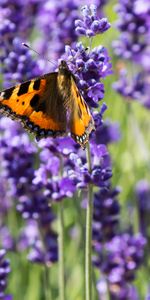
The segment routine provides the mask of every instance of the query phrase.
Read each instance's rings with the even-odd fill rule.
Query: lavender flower
[[[82,94],[84,99],[88,104],[89,106],[94,107],[98,107],[98,101],[104,97],[104,85],[100,81],[100,79],[104,78],[113,72],[111,70],[111,65],[110,60],[106,48],[100,46],[93,49],[89,52],[85,49],[82,43],[80,41],[72,50],[70,46],[65,47],[66,53],[64,57],[67,61],[70,69],[75,76],[77,81],[77,84]]]
[[[116,9],[120,17],[117,23],[117,27],[122,33],[120,40],[114,43],[114,47],[117,55],[121,55],[123,57],[127,59],[132,59],[139,63],[140,61],[141,63],[141,58],[147,50],[148,46],[147,40],[149,36],[150,31],[149,22],[150,11],[149,8],[149,4],[144,6],[144,13],[143,10],[143,5],[140,5],[141,2],[137,0],[132,1],[132,2],[121,0],[120,0],[118,5]]]
[[[78,5],[75,0],[64,0],[60,2],[59,0],[54,1],[46,0],[44,4],[39,11],[39,15],[37,19],[37,24],[39,28],[42,33],[42,41],[37,43],[40,44],[41,52],[43,49],[43,54],[47,54],[52,53],[50,55],[51,59],[57,60],[64,52],[65,46],[67,44],[71,44],[77,41],[77,36],[74,29],[75,27],[74,23],[76,18],[78,17]]]
[[[26,38],[30,33],[34,26],[34,22],[37,11],[39,6],[40,0],[35,0],[31,1],[27,0],[26,2],[17,0],[7,0],[3,1],[3,0],[2,1],[0,9],[0,15],[5,18],[3,23],[2,21],[1,25],[1,29],[3,34],[10,34],[10,29],[15,29],[15,33],[21,37],[22,37]]]
[[[132,78],[128,78],[127,70],[123,69],[120,73],[120,77],[118,81],[113,84],[114,89],[119,93],[124,96],[127,101],[131,101],[135,100],[139,102],[141,104],[148,109],[150,109],[150,100],[149,93],[150,89],[149,78],[149,72],[145,71],[142,71],[138,73],[133,77]]]
[[[30,34],[31,29],[33,29],[35,17],[33,18],[33,13],[36,17],[36,15],[38,8],[39,2],[38,0],[32,1],[28,1],[25,3],[22,1],[15,0],[15,1],[7,0],[2,2],[0,9],[1,20],[0,33],[0,43],[1,49],[0,58],[2,63],[1,67],[1,71],[3,74],[3,83],[4,87],[8,87],[13,84],[37,76],[40,72],[37,64],[31,59],[31,55],[29,51],[22,46],[22,43]]]
[[[150,287],[148,285],[148,289],[147,294],[145,298],[145,300],[150,300]]]
[[[78,36],[78,31],[75,30],[75,26],[77,22],[83,22],[79,18],[80,14],[78,8],[79,6],[84,4],[84,1],[72,0],[74,1],[68,0],[63,0],[60,4],[59,0],[54,1],[46,0],[43,6],[41,6],[37,20],[37,25],[39,29],[43,36],[37,39],[36,45],[39,49],[40,53],[46,54],[51,57],[51,59],[57,60],[64,52],[65,48],[65,45],[72,45],[77,42]],[[91,29],[98,33],[107,30],[107,27],[109,27],[108,23],[106,19],[99,20],[96,16],[96,9],[94,5],[91,6],[91,12],[94,14],[91,17]],[[93,2],[98,8],[100,13],[104,4],[97,0]],[[88,7],[86,6],[87,13],[86,14],[88,19],[88,14],[90,10],[88,12]],[[92,22],[92,17],[94,19]],[[94,31],[93,34],[94,37]]]
[[[91,142],[95,144],[104,144],[106,145],[110,143],[114,143],[120,140],[121,135],[119,125],[118,123],[112,122],[108,120],[107,120],[103,122],[101,126],[96,126],[96,131],[92,133],[92,135]],[[94,120],[96,120],[96,114],[94,117]]]
[[[5,88],[9,87],[10,85],[18,83],[24,80],[30,79],[39,75],[40,73],[40,68],[39,68],[37,63],[32,59],[30,51],[24,47],[23,48],[22,42],[23,41],[18,38],[14,38],[10,47],[6,48],[5,49],[5,53],[2,59],[3,66],[2,64],[4,85]],[[13,50],[9,50],[12,49],[13,46]]]
[[[39,146],[40,146],[42,150],[40,154],[41,162],[39,168],[35,172],[35,177],[33,183],[38,187],[44,187],[45,189],[44,194],[52,201],[59,201],[66,197],[72,197],[76,189],[74,180],[69,175],[69,170],[71,161],[69,161],[69,157],[71,152],[76,152],[76,146],[75,142],[68,137],[64,138],[57,138],[54,145],[54,141],[50,139],[44,139],[39,142]],[[43,148],[44,145],[44,150]]]
[[[135,190],[137,201],[138,209],[139,213],[139,217],[140,229],[142,234],[149,239],[149,225],[150,227],[149,220],[150,202],[150,185],[148,181],[144,180],[140,180],[136,185]]]
[[[0,274],[1,272],[0,281],[0,299],[7,300],[12,300],[12,296],[10,295],[5,295],[5,290],[7,286],[7,277],[11,270],[10,268],[10,264],[8,259],[5,259],[6,250],[2,249],[0,251]]]
[[[117,233],[117,229],[119,220],[120,207],[118,202],[116,198],[119,192],[118,188],[113,189],[111,188],[102,188],[101,190],[94,195],[94,203],[93,224],[93,245],[96,250],[96,248],[98,244],[104,241],[104,242],[111,239]]]
[[[120,71],[120,77],[118,81],[113,85],[116,90],[128,100],[136,100],[149,109],[150,107],[149,92],[150,88],[149,79],[150,66],[149,61],[149,57],[150,53],[149,48],[150,24],[149,22],[150,14],[150,6],[148,0],[143,7],[141,0],[135,0],[131,2],[125,1],[120,0],[117,9],[118,14],[121,16],[117,22],[117,26],[121,34],[120,38],[116,41],[113,42],[114,52],[115,50],[116,55],[137,65],[138,64],[140,70],[138,71],[132,76],[127,71],[123,70]]]
[[[2,162],[1,166],[4,171],[3,175],[6,180],[7,177],[8,183],[11,179],[11,185],[15,187],[12,191],[12,198],[18,198],[17,210],[21,213],[23,218],[27,220],[35,220],[37,228],[38,233],[38,237],[32,245],[32,251],[39,253],[32,257],[33,261],[37,262],[38,261],[47,264],[49,264],[57,260],[57,236],[51,228],[51,224],[54,220],[54,216],[49,206],[48,198],[42,194],[42,191],[31,183],[34,177],[34,168],[36,148],[30,141],[26,133],[22,130],[20,128],[19,124],[15,123],[12,121],[6,122],[7,118],[1,118],[1,122],[3,130],[3,134],[1,138],[1,158]],[[42,234],[43,240],[41,240],[40,235],[42,229]],[[8,130],[8,123],[11,124],[11,128],[10,126]],[[40,247],[36,246],[40,244]],[[38,259],[38,254],[40,258]]]
[[[110,25],[105,17],[100,19],[97,15],[97,9],[95,5],[91,5],[89,6],[83,6],[82,9],[83,20],[79,20],[81,19],[75,21],[76,31],[77,35],[83,35],[88,37],[92,37],[96,35],[104,32],[110,28]]]
[[[131,284],[135,277],[135,272],[139,267],[143,260],[144,248],[146,242],[144,237],[140,235],[132,236],[131,237],[128,233],[115,237],[103,246],[101,246],[101,255],[99,256],[100,262],[101,272],[106,275],[108,283],[109,292],[112,298],[112,299],[125,300],[134,299],[130,296],[132,295],[131,291],[131,287],[130,282]]]

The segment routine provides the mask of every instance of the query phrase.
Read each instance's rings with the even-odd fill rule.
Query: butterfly
[[[22,124],[24,128],[35,135],[37,140],[42,138],[64,136],[69,132],[72,138],[84,148],[89,139],[89,135],[94,128],[94,121],[88,106],[84,100],[76,84],[75,77],[69,69],[66,61],[62,60],[59,65],[58,72],[49,73],[37,78],[27,81],[5,90],[0,93],[0,112],[14,120],[19,120]]]

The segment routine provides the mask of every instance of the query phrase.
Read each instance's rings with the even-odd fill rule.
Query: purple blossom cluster
[[[48,264],[57,261],[57,236],[55,232],[51,229],[51,224],[54,219],[55,218],[49,205],[48,198],[44,196],[41,190],[36,188],[32,183],[34,176],[34,167],[36,156],[35,156],[37,151],[35,146],[30,142],[29,138],[25,132],[21,130],[20,125],[16,123],[5,118],[1,118],[1,123],[0,154],[1,159],[2,163],[1,178],[7,181],[11,186],[11,199],[17,199],[17,204],[16,202],[17,210],[20,212],[27,223],[34,219],[34,224],[38,233],[38,239],[36,234],[34,239],[32,241],[32,247],[34,252],[34,256],[32,257],[32,261],[41,262]],[[43,239],[41,242],[40,236],[40,232],[42,229],[42,235]]]
[[[107,278],[108,286],[111,299],[122,300],[131,300],[136,298],[133,295],[133,289],[131,284],[135,277],[135,272],[139,267],[143,261],[144,247],[146,242],[144,237],[140,235],[133,236],[127,233],[123,233],[125,234],[118,235],[112,238],[109,242],[104,245],[101,245],[101,253],[99,257],[99,264],[102,272]],[[102,288],[101,287],[101,280],[98,284],[98,289]]]
[[[75,21],[75,27],[76,27],[75,31],[79,37],[80,36],[84,35],[82,36],[92,37],[96,35],[96,34],[100,34],[104,32],[110,28],[110,24],[108,22],[106,18],[99,18],[97,15],[97,8],[96,6],[91,4],[90,6],[83,6],[82,9],[83,20],[79,20],[81,19]]]
[[[99,192],[94,195],[94,202],[93,225],[93,247],[95,251],[95,256],[93,257],[93,261],[94,265],[98,268],[105,278],[108,286],[105,291],[106,294],[108,288],[111,299],[120,300],[130,300],[135,299],[132,295],[133,286],[131,284],[135,278],[136,271],[140,266],[143,261],[145,244],[146,244],[146,239],[142,234],[134,235],[130,233],[120,233],[120,206],[117,197],[120,191],[118,188],[112,189],[110,185],[106,188],[102,188]],[[97,288],[100,293],[102,292],[102,285],[104,285],[104,279],[98,282]]]
[[[66,46],[66,52],[64,57],[67,61],[70,69],[76,78],[78,87],[81,91],[83,97],[90,107],[98,107],[98,103],[104,96],[104,84],[99,81],[107,76],[112,73],[110,59],[107,52],[107,49],[101,46],[95,48],[90,51],[84,47],[80,41],[73,49],[69,46]]]
[[[136,62],[141,63],[145,56],[148,50],[148,45],[147,40],[149,36],[150,32],[149,18],[150,14],[150,5],[149,1],[145,1],[143,4],[141,0],[128,1],[124,0],[120,0],[118,5],[116,6],[116,10],[119,16],[119,20],[117,22],[117,26],[118,30],[122,33],[119,40],[114,42],[114,49],[116,54],[126,59],[131,59]]]
[[[95,250],[98,249],[100,244],[108,240],[108,241],[116,235],[118,227],[120,210],[120,206],[116,197],[118,196],[119,190],[118,188],[113,189],[110,187],[104,187],[99,190],[94,196],[94,203],[93,224],[93,246]]]
[[[123,96],[126,100],[130,102],[135,100],[141,104],[146,108],[149,109],[150,107],[150,90],[149,75],[149,71],[142,71],[138,73],[133,77],[128,76],[128,74],[127,70],[124,69],[119,72],[120,77],[117,82],[113,83],[113,86],[115,90]]]
[[[79,21],[82,33],[84,36],[83,29],[83,21],[80,20],[80,12],[79,7],[85,4],[85,0],[63,0],[63,3],[58,0],[54,1],[46,0],[42,6],[40,7],[40,11],[37,17],[37,26],[41,32],[41,36],[35,42],[36,48],[42,53],[48,55],[51,59],[58,60],[60,56],[64,53],[65,49],[65,45],[70,45],[75,43],[78,39],[79,32],[78,32],[77,24]],[[109,25],[106,19],[97,20],[96,13],[96,9],[95,4],[98,8],[99,13],[102,13],[102,8],[106,1],[94,0],[90,9],[88,6],[84,6],[84,18],[88,20],[90,19],[90,24],[87,20],[87,29],[90,33],[90,25],[92,25],[93,35],[98,32],[101,33],[108,29]],[[92,3],[88,0],[86,4],[90,5]],[[89,16],[92,11],[93,16]]]
[[[72,197],[76,189],[76,184],[75,179],[70,176],[69,175],[70,166],[75,168],[75,165],[69,157],[71,153],[76,151],[76,146],[75,142],[68,137],[64,138],[56,138],[55,143],[50,139],[44,139],[39,142],[39,147],[41,148],[40,157],[40,164],[39,168],[35,172],[35,176],[33,182],[35,186],[39,187],[39,189],[44,188],[44,194],[52,201],[60,201],[67,197]]]
[[[150,224],[149,220],[150,204],[150,185],[148,181],[144,179],[139,181],[138,181],[135,188],[135,193],[137,201],[138,212],[139,216],[139,222],[140,230],[144,236],[148,239],[148,243],[150,238],[149,233]]]
[[[30,51],[27,48],[23,47],[22,42],[20,38],[15,37],[12,41],[11,44],[11,48],[13,48],[11,51],[9,47],[5,48],[5,52],[2,58],[2,68],[4,83],[3,85],[5,89],[6,88],[10,87],[11,85],[15,85],[20,82],[38,76],[40,72],[40,68],[36,62],[32,59]]]
[[[67,45],[65,48],[65,55],[62,57],[67,61],[69,68],[74,75],[75,76],[78,87],[82,94],[85,101],[92,107],[98,107],[98,101],[104,98],[104,84],[100,81],[107,76],[112,73],[112,66],[106,48],[102,46],[97,47],[93,49],[89,48],[84,47],[83,43],[81,42],[76,44],[73,48]],[[82,20],[75,20],[75,29],[78,35],[84,35],[89,37],[93,37],[99,33],[103,33],[110,28],[110,24],[108,23],[107,19],[99,19],[97,16],[97,10],[95,5],[84,6],[82,10]],[[96,23],[98,25],[93,25]]]
[[[36,42],[37,48],[39,44],[39,50],[40,52],[49,56],[53,59],[58,60],[59,57],[64,53],[65,45],[71,44],[77,41],[77,35],[75,31],[75,27],[74,23],[77,18],[79,14],[78,9],[78,5],[77,1],[73,0],[64,0],[63,3],[58,0],[54,1],[46,0],[41,7],[40,12],[37,18],[37,25],[39,29],[42,33],[42,37]]]
[[[32,30],[34,26],[34,23],[36,19],[35,17],[37,13],[40,0],[30,0],[32,1],[27,0],[26,2],[17,0],[2,0],[0,10],[1,14],[1,25],[0,29],[1,43],[3,40],[5,44],[5,42],[4,38],[5,38],[9,41],[12,37],[11,34],[17,33],[18,35],[26,38]]]
[[[7,280],[8,274],[9,274],[11,270],[10,268],[10,264],[9,260],[5,258],[6,252],[4,249],[0,249],[0,299],[7,300],[12,300],[12,296],[7,294],[6,296],[5,291],[5,290],[7,286]]]
[[[39,1],[25,1],[27,2],[17,0],[11,1],[6,0],[2,2],[0,9],[1,22],[0,29],[0,42],[1,50],[0,54],[1,66],[1,72],[3,75],[3,84],[4,88],[6,88],[21,81],[29,79],[36,76],[40,74],[40,69],[37,63],[33,61],[29,50],[23,47],[22,42],[27,39],[30,35],[33,29],[35,17],[34,19],[32,15],[36,16],[38,9]]]
[[[108,180],[112,175],[110,164],[109,155],[107,149],[102,144],[95,158],[97,157],[97,161],[92,165],[92,169],[91,173],[89,173],[84,155],[80,156],[81,154],[80,150],[78,150],[78,155],[76,146],[74,142],[70,141],[70,138],[57,138],[55,145],[48,139],[40,142],[39,145],[43,148],[44,144],[44,150],[42,150],[40,155],[41,161],[40,167],[35,171],[35,177],[33,181],[39,188],[45,188],[44,193],[47,196],[53,201],[59,201],[67,197],[71,198],[78,189],[87,189],[88,184],[91,183],[99,187],[106,185]],[[92,149],[93,157],[95,149]],[[60,174],[60,168],[62,168],[61,175]]]
[[[128,100],[136,100],[144,106],[149,109],[150,105],[149,93],[150,87],[149,78],[150,68],[149,59],[150,51],[149,47],[150,25],[149,18],[150,20],[150,3],[146,0],[144,3],[140,0],[128,1],[120,0],[116,8],[119,16],[119,19],[117,23],[117,27],[121,34],[119,39],[113,42],[113,46],[115,54],[121,58],[127,61],[131,61],[132,64],[138,64],[139,68],[132,67],[136,70],[133,75],[132,70],[127,72],[124,67],[120,72],[120,77],[118,81],[113,85],[116,90]]]

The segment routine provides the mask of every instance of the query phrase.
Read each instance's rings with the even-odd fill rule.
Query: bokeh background
[[[96,251],[97,255],[93,254],[93,300],[119,300],[150,299],[150,266],[149,262],[150,220],[150,110],[150,0],[87,1],[69,0],[56,1],[52,0],[36,0],[24,1],[0,0],[0,53],[1,61],[0,84],[2,90],[17,83],[54,70],[54,65],[23,47],[22,42],[28,43],[42,55],[57,63],[64,51],[66,43],[73,46],[79,40],[89,48],[89,40],[85,37],[78,37],[74,28],[74,20],[81,18],[80,6],[93,3],[97,5],[97,14],[102,18],[107,18],[111,26],[107,31],[93,38],[92,48],[102,45],[107,48],[112,65],[112,74],[101,80],[104,84],[105,89],[104,98],[99,102],[100,108],[103,101],[108,106],[103,117],[103,123],[100,128],[100,144],[105,144],[108,148],[112,171],[111,186],[107,192],[101,188],[95,201],[93,229],[93,246]],[[59,163],[59,153],[64,154],[67,142],[69,155],[74,146],[67,141],[63,144],[59,141],[48,142],[44,141],[37,143],[31,135],[26,133],[18,123],[13,122],[1,115],[0,124],[0,236],[1,248],[6,250],[7,254],[2,250],[0,261],[0,283],[1,299],[31,300],[58,299],[57,224],[57,217],[59,201],[63,198],[64,204],[65,233],[66,299],[77,300],[84,300],[84,254],[85,218],[85,192],[74,193],[74,188],[66,178],[56,186]],[[49,208],[47,197],[55,199]],[[52,192],[51,185],[53,181],[55,185]],[[66,166],[69,158],[65,156]],[[74,168],[72,160],[69,164]],[[67,185],[68,191],[63,187]],[[49,183],[48,176],[52,179]],[[7,280],[7,289],[5,290]]]

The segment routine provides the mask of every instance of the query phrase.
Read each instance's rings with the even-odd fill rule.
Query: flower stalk
[[[51,291],[49,285],[49,270],[48,266],[44,266],[44,271],[43,269],[44,273],[44,281],[45,295],[45,300],[51,300],[52,298]]]
[[[63,202],[60,202],[59,205],[58,211],[58,215],[59,229],[58,227],[59,233],[58,241],[59,255],[59,299],[61,300],[65,300],[65,282],[64,259],[64,223],[63,206]]]
[[[65,300],[65,277],[64,254],[64,218],[63,205],[63,201],[60,201],[58,208],[58,230],[59,234],[58,241],[58,247],[59,265],[59,299],[61,300]],[[63,174],[63,163],[61,155],[60,157],[60,174],[61,178]]]
[[[88,198],[86,216],[86,233],[85,252],[85,295],[86,295],[85,299],[88,300],[92,300],[92,268],[91,257],[92,233],[92,225],[93,207],[93,185],[90,183],[89,182],[88,189]],[[91,163],[90,146],[88,142],[86,149],[86,152],[88,167],[89,172],[91,173],[92,165],[91,167]]]

